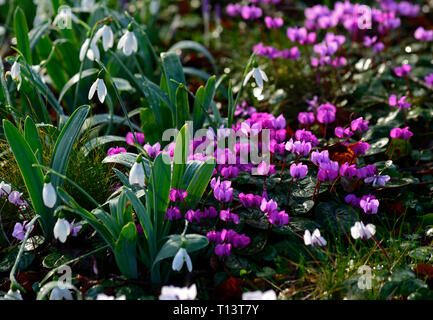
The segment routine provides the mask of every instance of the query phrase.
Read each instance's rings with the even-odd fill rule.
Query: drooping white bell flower
[[[367,226],[364,225],[363,222],[356,222],[354,226],[351,227],[351,235],[354,239],[358,239],[359,238],[363,240],[369,239],[370,238],[374,235],[376,231],[376,227],[372,224],[367,224]]]
[[[70,233],[70,226],[69,222],[65,219],[63,218],[59,218],[56,223],[54,227],[54,236],[55,238],[60,240],[62,243],[66,242],[66,240]]]
[[[7,293],[3,298],[3,299],[8,300],[23,300],[22,296],[19,290],[18,289],[16,290],[10,289]]]
[[[78,23],[78,19],[76,15],[75,15],[71,12],[71,8],[67,6],[61,6],[60,8],[59,6],[59,11],[52,23],[52,25],[57,26],[61,29],[67,28],[71,28],[71,22]]]
[[[259,68],[257,63],[254,63],[253,69],[247,74],[244,80],[243,85],[245,86],[252,76],[257,84],[257,88],[254,89],[254,96],[258,98],[261,94],[264,86],[264,81],[267,82],[268,78],[265,72]]]
[[[136,37],[132,29],[132,28],[131,24],[130,26],[129,24],[128,29],[124,35],[121,38],[118,43],[117,49],[120,50],[122,49],[123,53],[127,56],[131,55],[133,52],[137,52],[138,48],[138,45]]]
[[[117,296],[119,297],[109,296],[103,293],[99,293],[101,294],[98,294],[96,300],[126,300],[126,296],[125,295]]]
[[[196,297],[197,293],[197,289],[195,284],[194,284],[189,287],[162,286],[161,293],[159,297],[159,300],[194,300]]]
[[[51,182],[50,181],[50,177],[47,175],[45,178],[42,194],[43,201],[46,207],[53,208],[57,200],[56,192]]]
[[[192,270],[192,262],[190,257],[187,252],[185,248],[180,248],[173,260],[172,267],[172,269],[176,271],[180,271],[182,269],[184,262],[186,262],[189,272],[193,271]]]
[[[88,99],[91,100],[94,95],[95,91],[97,92],[99,101],[102,103],[103,103],[107,94],[107,89],[103,80],[104,79],[98,78],[92,85],[90,88],[88,96]]]
[[[69,289],[56,287],[51,291],[49,298],[49,300],[73,300],[73,297]]]
[[[143,156],[139,155],[136,160],[130,171],[129,178],[129,182],[131,185],[138,184],[142,189],[145,185],[145,175],[142,162],[142,157]]]
[[[99,60],[100,59],[100,55],[99,50],[94,40],[90,41],[90,38],[87,38],[81,47],[79,55],[79,61],[83,61],[85,56],[85,54],[89,60],[94,61],[95,59]],[[86,50],[87,50],[87,54],[86,54]]]
[[[246,292],[242,294],[242,300],[277,300],[277,297],[274,291],[272,290],[270,290],[263,292],[259,291],[256,291]]]
[[[309,230],[305,230],[304,235],[304,241],[305,245],[309,245],[316,246],[314,245],[322,246],[326,246],[327,242],[321,235],[319,229],[315,229],[313,232],[313,234],[311,234]]]
[[[96,32],[95,37],[95,41],[99,40],[102,36],[102,42],[104,50],[105,51],[109,50],[108,49],[113,47],[114,43],[114,36],[111,27],[107,25],[104,25]]]
[[[22,80],[20,70],[20,65],[16,60],[12,65],[10,73],[13,80],[18,82],[18,86],[17,88],[19,92],[21,86]]]

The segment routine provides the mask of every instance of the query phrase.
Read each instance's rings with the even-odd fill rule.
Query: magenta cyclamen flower
[[[390,137],[394,139],[399,139],[406,140],[413,136],[413,134],[409,129],[409,127],[406,127],[402,129],[400,128],[395,128],[390,131]]]
[[[228,210],[221,210],[219,216],[222,221],[229,222],[233,222],[234,224],[238,224],[240,223],[240,219],[238,215],[230,212],[230,209],[226,209]]]
[[[171,189],[169,192],[169,199],[174,202],[179,202],[184,201],[187,195],[187,191],[185,190],[175,189]]]
[[[18,222],[15,224],[14,229],[12,235],[14,237],[17,239],[22,241],[23,240],[28,229],[28,222],[26,221],[25,220],[22,224]],[[33,230],[33,225],[32,228]]]
[[[401,109],[408,109],[411,105],[404,100],[408,97],[404,96],[403,96],[397,100],[397,96],[394,94],[392,94],[389,98],[389,105],[392,106],[396,106]]]
[[[374,195],[369,194],[362,197],[359,204],[366,214],[375,214],[378,212],[379,202]]]
[[[226,257],[230,256],[231,252],[232,244],[228,243],[224,243],[226,244],[219,244],[216,246],[214,251],[216,255],[217,255],[223,258],[224,257]]]
[[[368,177],[374,176],[376,173],[377,168],[373,165],[368,165],[358,169],[356,174],[358,178],[362,179]]]
[[[283,211],[278,211],[277,210],[270,212],[268,215],[268,219],[271,224],[281,226],[285,225],[289,223],[289,215]]]
[[[128,132],[126,136],[126,142],[130,145],[132,145],[137,142],[135,141],[134,136],[132,132]],[[144,143],[145,139],[145,137],[143,133],[135,132],[135,136],[139,145],[141,145]]]
[[[275,165],[268,164],[264,161],[263,161],[258,165],[257,170],[257,174],[260,175],[270,175],[275,173]]]
[[[213,178],[211,181],[211,186],[213,190],[214,196],[217,200],[224,202],[229,202],[233,200],[233,189],[231,186],[231,181],[225,180],[227,181],[220,182],[220,178],[218,176],[218,179]]]
[[[254,207],[260,207],[262,201],[262,197],[258,195],[240,193],[239,196],[239,200],[242,204],[243,206],[247,208]]]
[[[350,145],[350,149],[354,152],[356,156],[361,155],[359,154],[364,155],[365,153],[370,147],[369,143],[361,141],[358,142],[358,143]]]
[[[365,131],[369,129],[368,125],[369,123],[369,121],[364,121],[362,117],[359,117],[351,122],[351,130],[353,131],[357,131],[361,132]]]
[[[317,111],[317,118],[318,122],[323,124],[327,124],[331,123],[335,121],[336,107],[333,105],[329,103],[325,103],[325,104],[320,105]]]
[[[432,87],[433,85],[433,73],[430,74],[424,78],[427,85]]]
[[[339,165],[337,161],[331,161],[327,163],[321,163],[319,167],[319,171],[317,176],[320,181],[324,182],[328,182],[332,181],[339,176]]]
[[[173,206],[169,208],[168,207],[165,218],[170,220],[172,221],[180,219],[182,217],[181,212],[179,208],[174,206],[173,208]]]
[[[414,35],[415,38],[423,42],[428,42],[433,41],[433,30],[426,30],[422,27],[418,27],[415,32]]]
[[[192,223],[195,222],[200,223],[200,221],[203,217],[203,215],[200,209],[195,210],[195,211],[191,209],[187,211],[185,215],[185,219]]]
[[[236,177],[239,173],[240,172],[238,167],[234,166],[224,166],[220,171],[221,175],[226,179],[231,179]]]
[[[127,152],[125,148],[116,146],[114,149],[113,147],[108,149],[107,155],[109,156],[122,153],[126,153]]]
[[[299,141],[297,141],[293,142],[293,139],[290,139],[286,144],[285,149],[290,152],[295,153],[302,156],[307,156],[310,152],[312,148],[312,146],[311,142]]]
[[[268,16],[264,19],[266,27],[269,29],[276,29],[280,28],[283,24],[284,23],[282,18],[278,17],[273,18]]]
[[[149,156],[149,157],[154,158],[160,153],[160,149],[161,147],[159,142],[158,142],[153,145],[153,146],[148,143],[143,147],[146,152]]]
[[[269,213],[277,210],[278,206],[276,202],[272,200],[267,201],[264,197],[260,206],[261,211],[266,212],[264,213]]]
[[[253,5],[254,6],[244,6],[242,7],[240,12],[243,19],[246,20],[255,20],[261,17],[262,15],[262,9]]]
[[[334,132],[336,136],[337,137],[341,139],[346,139],[351,137],[354,133],[352,132],[350,127],[346,128],[345,129],[339,126],[335,128]]]
[[[359,207],[359,204],[361,199],[356,196],[357,195],[352,194],[348,194],[345,198],[345,202],[351,205],[351,206],[355,208]]]
[[[315,119],[314,113],[312,112],[300,112],[298,115],[298,121],[302,124],[308,125],[314,123]]]
[[[410,74],[411,68],[410,64],[404,64],[400,67],[396,67],[394,70],[394,73],[399,77],[404,77]]]
[[[341,176],[350,178],[354,177],[357,173],[356,165],[355,164],[351,165],[347,164],[349,163],[345,163],[340,167],[340,171],[339,171]]]
[[[317,146],[319,143],[317,137],[310,131],[303,129],[298,129],[295,133],[295,138],[300,141],[311,142],[312,146]]]
[[[295,163],[290,166],[290,172],[291,176],[295,179],[300,179],[304,178],[307,174],[308,172],[308,168],[307,166],[302,164],[302,162],[301,162],[297,164],[295,164]]]
[[[226,8],[226,12],[229,16],[234,17],[241,13],[241,5],[239,4],[235,4],[229,3]]]

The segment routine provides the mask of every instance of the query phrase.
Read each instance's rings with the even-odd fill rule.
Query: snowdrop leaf
[[[118,266],[122,274],[129,278],[137,278],[138,274],[137,267],[136,248],[137,234],[136,227],[134,222],[130,222],[124,226],[121,231],[118,239],[115,244],[114,251],[115,258]]]
[[[96,137],[87,142],[84,145],[81,149],[81,152],[86,156],[93,150],[105,144],[113,142],[125,142],[125,137],[110,135],[104,135],[106,136],[102,136]]]
[[[176,124],[178,129],[179,129],[184,125],[187,120],[189,120],[189,109],[188,94],[182,84],[177,88],[176,93]]]
[[[171,104],[176,106],[176,92],[178,85],[170,80],[175,80],[176,82],[181,83],[186,86],[186,82],[185,77],[181,63],[179,57],[176,53],[172,52],[166,52],[161,54],[161,57],[165,79]]]
[[[189,143],[190,139],[189,135],[189,127],[186,123],[181,129],[178,134],[176,138],[173,160],[173,173],[172,177],[171,188],[176,189],[180,187],[181,182],[185,169],[189,152]]]
[[[61,102],[64,96],[69,89],[79,81],[79,79],[83,79],[92,75],[96,74],[99,70],[95,68],[91,68],[89,69],[83,70],[81,73],[81,78],[80,77],[80,73],[78,73],[71,77],[63,87],[59,95],[59,100],[58,98],[59,103]]]
[[[194,175],[191,176],[192,172],[188,170],[185,171],[185,176],[192,177],[190,179],[183,177],[188,181],[190,181],[188,187],[186,188],[188,195],[186,199],[187,206],[194,209],[202,197],[208,185],[213,173],[215,166],[215,159],[211,158],[202,163],[200,167],[195,171]]]
[[[17,41],[17,47],[22,53],[28,64],[32,65],[32,57],[28,35],[28,28],[26,19],[25,15],[23,11],[20,7],[17,7],[14,14],[14,28]]]
[[[24,136],[29,145],[32,149],[34,153],[37,157],[40,163],[41,161],[42,151],[42,147],[38,132],[35,124],[33,120],[29,116],[25,118],[24,132]]]

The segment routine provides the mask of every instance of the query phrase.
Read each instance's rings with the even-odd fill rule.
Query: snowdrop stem
[[[17,281],[15,277],[15,273],[18,267],[21,258],[24,251],[24,248],[27,241],[33,228],[32,227],[35,223],[40,217],[41,216],[37,215],[28,223],[26,232],[20,248],[18,254],[16,258],[13,266],[10,273],[10,279],[11,285],[15,285],[17,288],[23,292],[27,292],[26,291]]]

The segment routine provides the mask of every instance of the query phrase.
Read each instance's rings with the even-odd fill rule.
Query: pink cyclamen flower
[[[406,140],[413,136],[413,134],[409,129],[409,127],[406,127],[402,129],[400,128],[395,128],[390,131],[390,137],[394,139],[399,139]]]
[[[375,214],[378,212],[379,202],[374,195],[368,194],[370,195],[365,195],[361,198],[360,202],[360,206],[366,214]]]
[[[304,235],[304,244],[307,245],[316,246],[314,245],[321,246],[326,246],[327,242],[321,235],[319,229],[315,229],[312,234],[311,234],[309,230],[305,230]]]
[[[257,170],[257,174],[260,175],[270,175],[275,173],[275,165],[268,164],[264,161],[263,161],[258,165]]]
[[[126,142],[130,145],[132,145],[137,142],[135,141],[134,136],[132,132],[128,132],[126,136]],[[141,145],[144,143],[145,139],[145,137],[143,133],[135,132],[135,136],[139,145]]]
[[[28,229],[28,221],[24,221],[22,224],[18,222],[15,224],[14,229],[12,235],[14,237],[17,239],[22,241],[23,240]],[[33,229],[33,225],[31,228]]]
[[[69,223],[70,227],[70,233],[73,237],[77,237],[78,236],[78,232],[82,229],[82,225],[78,224],[75,224],[75,218],[73,221]]]
[[[234,224],[238,224],[240,223],[240,219],[238,215],[230,212],[230,209],[226,209],[228,210],[221,210],[219,216],[222,221],[229,222],[233,222]]]
[[[324,163],[329,163],[330,161],[329,154],[328,150],[325,150],[321,152],[317,151],[313,151],[311,154],[311,158],[310,156],[312,162],[319,166]]]
[[[240,193],[239,196],[239,200],[242,204],[243,206],[247,208],[254,207],[260,207],[262,201],[262,197],[258,195]]]
[[[274,225],[282,226],[288,224],[289,222],[289,216],[284,210],[282,211],[278,211],[276,210],[269,213],[268,214],[268,219],[271,224]]]
[[[108,149],[107,155],[109,156],[122,153],[126,153],[127,152],[125,148],[116,146],[114,149],[113,147]]]
[[[269,201],[264,198],[263,198],[261,203],[260,208],[262,212],[269,213],[273,211],[276,211],[278,207],[277,203],[273,200],[272,199],[270,200]]]
[[[300,141],[311,142],[312,146],[317,146],[319,143],[317,137],[310,131],[303,129],[298,129],[295,133],[295,138]]]
[[[411,69],[411,65],[409,64],[404,64],[400,67],[398,67],[394,68],[394,73],[399,77],[404,77],[410,74]]]
[[[358,143],[350,145],[350,149],[354,152],[356,156],[361,155],[359,154],[364,155],[365,153],[370,147],[369,143],[361,141],[358,142]]]
[[[232,244],[228,243],[224,243],[226,244],[219,244],[216,246],[214,251],[216,255],[220,256],[221,258],[230,256],[231,252]]]
[[[21,199],[22,193],[19,192],[15,190],[11,192],[8,197],[8,201],[12,204],[19,207],[23,206],[27,206],[27,202],[25,200]]]
[[[180,219],[182,217],[180,209],[177,207],[173,206],[169,208],[168,208],[165,216],[165,220],[166,219],[172,220],[171,221]]]
[[[397,100],[397,96],[394,94],[393,94],[389,97],[389,101],[388,101],[390,106],[396,106],[401,109],[408,109],[411,105],[404,100],[408,97],[404,96],[403,96]]]
[[[302,124],[308,125],[314,123],[315,119],[315,116],[313,112],[300,112],[298,115],[298,121]]]
[[[318,180],[319,180],[323,182],[328,182],[332,181],[339,176],[339,165],[337,161],[331,161],[328,163],[321,163],[319,167],[319,171],[317,176]]]
[[[426,30],[422,27],[418,27],[415,32],[414,35],[415,38],[423,42],[428,42],[433,41],[433,30]]]
[[[174,202],[179,202],[184,201],[187,195],[188,194],[186,190],[175,189],[171,189],[169,192],[169,199]]]
[[[273,18],[268,16],[264,19],[266,27],[269,29],[276,29],[280,28],[283,24],[284,23],[282,18],[278,17]]]
[[[295,164],[295,163],[290,166],[290,172],[291,176],[295,179],[300,179],[304,178],[307,174],[308,172],[308,168],[307,166],[302,164],[302,162],[301,162],[297,164]]]
[[[386,182],[390,180],[390,176],[388,175],[378,175],[380,174],[371,177],[368,177],[364,179],[364,183],[372,183],[372,185],[373,187],[377,185],[381,186],[385,186]]]
[[[159,142],[158,142],[153,145],[153,146],[148,143],[144,145],[144,149],[148,155],[149,157],[154,158],[160,153],[160,150],[161,146]]]
[[[368,165],[358,169],[356,174],[358,178],[362,179],[368,177],[374,176],[375,175],[377,170],[375,166],[373,165]]]
[[[361,132],[365,131],[369,129],[368,125],[369,123],[369,121],[364,121],[362,117],[359,117],[351,122],[351,130],[353,131],[357,131]]]
[[[349,163],[345,163],[340,167],[340,171],[339,171],[341,176],[350,178],[354,177],[357,173],[356,165],[355,164],[351,165],[347,164]]]
[[[231,186],[231,181],[226,180],[226,181],[221,182],[219,176],[218,179],[213,178],[211,181],[211,186],[213,190],[214,196],[217,200],[224,202],[231,202],[233,199],[233,189]]]
[[[317,118],[318,122],[323,124],[327,124],[331,123],[335,121],[336,107],[333,105],[329,103],[325,103],[325,104],[320,105],[317,111]]]
[[[431,87],[433,87],[433,73],[430,74],[424,78],[427,85]]]
[[[337,137],[341,139],[344,138],[346,139],[351,137],[354,133],[352,132],[350,127],[346,128],[343,128],[339,126],[335,128],[334,132],[336,136]]]
[[[353,207],[355,208],[359,207],[360,201],[361,199],[356,196],[357,195],[352,194],[348,194],[345,198],[345,202],[349,204]]]

